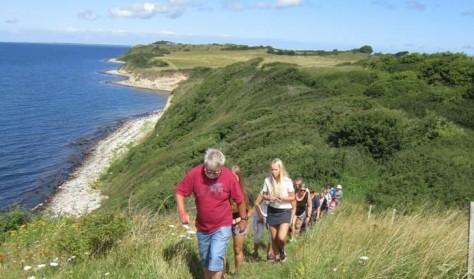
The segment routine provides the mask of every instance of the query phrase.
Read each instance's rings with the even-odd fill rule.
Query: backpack
[[[337,189],[335,188],[331,188],[330,190],[330,194],[333,199],[336,195],[337,191]]]

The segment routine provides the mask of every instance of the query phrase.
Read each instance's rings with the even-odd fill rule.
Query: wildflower
[[[187,236],[185,235],[181,235],[178,237],[184,238]]]
[[[27,279],[36,279],[36,277],[34,276],[31,276],[27,277]]]
[[[186,237],[186,239],[191,240],[193,239],[190,237]]]
[[[369,258],[366,256],[362,256],[360,257],[359,258],[359,263],[362,264],[366,262]]]
[[[171,228],[175,228],[175,226],[173,225],[167,225]]]
[[[183,227],[184,228],[188,230],[189,229],[189,225],[182,225]]]
[[[23,270],[26,271],[30,270],[32,267],[30,266],[24,266]]]
[[[110,274],[111,273],[107,272],[103,275],[105,276],[109,276]]]
[[[188,230],[187,233],[190,234],[196,234],[196,231],[192,230]]]
[[[45,267],[47,265],[43,264],[39,264],[38,266],[37,264],[37,270],[39,270]]]
[[[50,266],[55,267],[59,265],[57,262],[50,262]]]

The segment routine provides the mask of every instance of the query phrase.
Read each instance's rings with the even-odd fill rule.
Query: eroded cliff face
[[[169,73],[157,75],[152,78],[144,77],[138,74],[127,71],[123,69],[108,71],[109,74],[113,74],[122,76],[127,77],[127,79],[120,81],[113,82],[121,85],[149,89],[153,90],[166,91],[171,92],[178,86],[180,82],[185,80],[189,77],[183,73],[178,72],[174,73]]]

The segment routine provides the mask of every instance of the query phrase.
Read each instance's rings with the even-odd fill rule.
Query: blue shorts
[[[222,227],[215,231],[211,233],[197,232],[198,245],[199,249],[199,253],[201,260],[201,265],[206,268],[210,271],[222,271],[224,268],[223,264],[224,262],[224,258],[229,240],[232,233],[231,226],[225,226],[227,227]]]

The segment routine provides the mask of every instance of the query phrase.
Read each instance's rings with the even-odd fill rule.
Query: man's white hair
[[[212,148],[209,148],[206,152],[204,158],[204,163],[209,169],[214,170],[224,166],[225,162],[225,156],[220,150]]]

